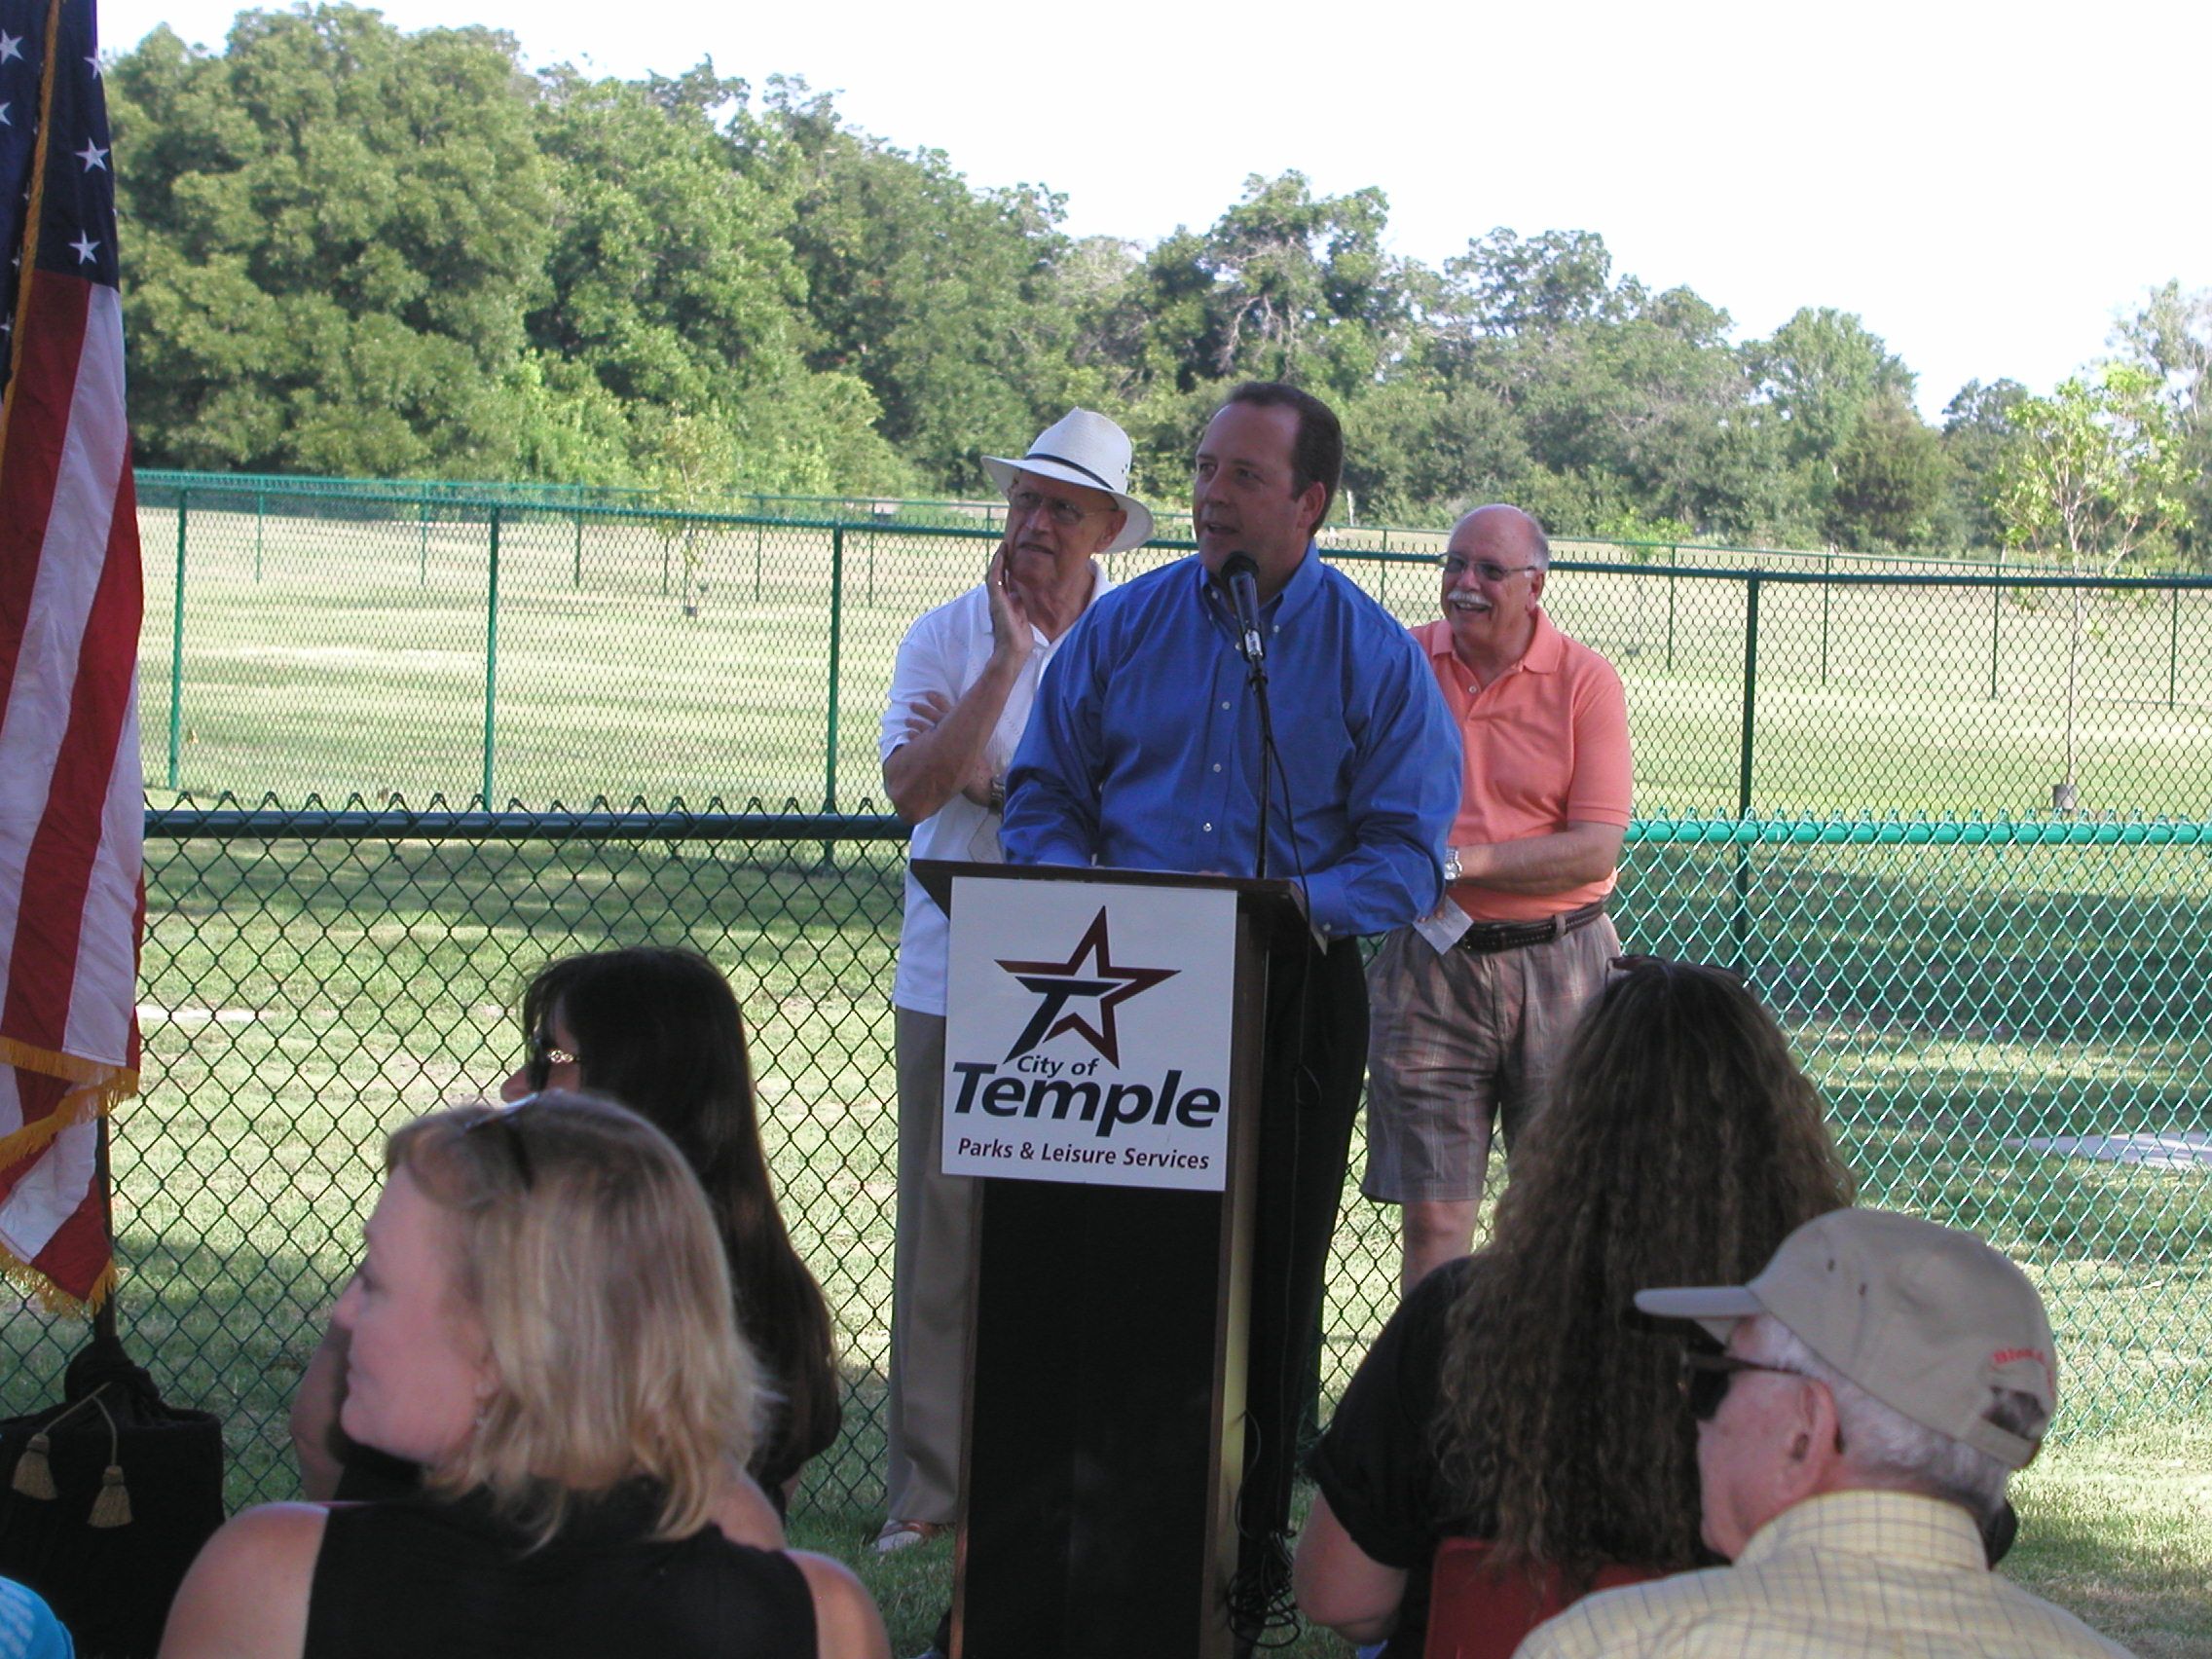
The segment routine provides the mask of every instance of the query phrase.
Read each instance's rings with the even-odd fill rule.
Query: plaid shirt
[[[1982,1544],[1967,1513],[1955,1505],[1908,1493],[1863,1490],[1822,1495],[1792,1507],[1758,1530],[1733,1567],[1685,1574],[1590,1597],[1529,1636],[1515,1659],[2112,1659],[2127,1652],[2066,1613],[1987,1569]]]

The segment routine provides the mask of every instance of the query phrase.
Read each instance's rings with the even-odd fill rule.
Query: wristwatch
[[[1448,886],[1457,883],[1461,877],[1461,866],[1457,849],[1454,847],[1447,847],[1443,865],[1444,883]]]
[[[991,779],[988,793],[988,808],[991,812],[1003,814],[1006,797],[1005,780],[1003,775],[996,775]]]

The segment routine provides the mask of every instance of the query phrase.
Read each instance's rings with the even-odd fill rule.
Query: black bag
[[[171,1601],[198,1551],[224,1520],[222,1425],[213,1413],[166,1406],[147,1372],[130,1361],[113,1332],[99,1331],[65,1368],[62,1403],[31,1416],[0,1420],[0,1574],[22,1582],[43,1596],[74,1636],[80,1659],[154,1659]]]

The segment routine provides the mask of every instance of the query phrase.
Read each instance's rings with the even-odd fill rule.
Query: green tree
[[[2184,293],[2177,281],[2169,281],[2154,291],[2142,310],[2120,325],[2117,340],[2133,362],[2156,373],[2161,384],[2180,435],[2185,480],[2183,491],[2191,511],[2191,523],[2179,538],[2196,569],[2212,569],[2212,288]]]
[[[1997,509],[2010,542],[2062,565],[2074,576],[2112,575],[2126,560],[2160,546],[2189,523],[2180,434],[2157,375],[2138,364],[2106,365],[2095,380],[2068,379],[2048,397],[2023,397],[2010,412],[2015,434],[1998,468]],[[2063,774],[2053,793],[2054,807],[2075,805],[2077,719],[2081,661],[2090,631],[2092,589],[2082,585],[2071,590]]]
[[[523,317],[542,286],[550,201],[531,129],[531,83],[517,71],[512,38],[474,27],[400,35],[370,11],[328,5],[292,13],[241,13],[220,57],[188,50],[165,27],[114,65],[108,77],[119,151],[119,208],[128,227],[133,421],[147,462],[387,475],[424,471],[503,477],[518,465],[509,373],[523,349]]]
[[[817,370],[848,372],[866,383],[881,406],[880,431],[935,488],[981,488],[980,454],[1026,440],[1069,399],[1073,321],[1060,311],[1056,268],[1071,248],[1058,228],[1065,203],[1040,186],[976,192],[940,150],[905,151],[846,127],[826,95],[813,94],[801,80],[771,77],[761,120],[747,142],[748,169],[786,194],[793,208],[790,237],[819,338],[808,359]]]
[[[2023,385],[2006,378],[1985,385],[1977,379],[1968,382],[1945,407],[1941,445],[1949,462],[1949,520],[1957,529],[1956,540],[1967,546],[1994,547],[2004,539],[2004,528],[1995,511],[1998,463],[2014,434],[2011,415],[2028,393]]]
[[[1831,543],[1859,551],[1920,549],[1935,542],[1937,513],[1944,500],[1950,473],[1940,440],[1902,396],[1892,391],[1863,406],[1853,428],[1836,453],[1824,528]]]
[[[811,368],[806,357],[821,336],[806,308],[807,280],[791,245],[794,210],[788,198],[743,164],[749,129],[744,83],[719,78],[704,61],[681,78],[652,77],[643,83],[586,79],[566,66],[544,75],[536,127],[553,181],[554,214],[546,303],[528,318],[534,349],[578,371],[628,413],[632,472],[653,478],[666,472],[661,447],[672,432],[712,431],[713,444],[683,439],[686,452],[718,457],[719,489],[809,493],[898,489],[910,481],[904,465],[874,426],[879,410],[866,384],[850,372]]]
[[[1830,308],[1803,308],[1767,339],[1747,346],[1744,358],[1755,384],[1753,415],[1768,430],[1781,462],[1792,471],[1791,492],[1802,503],[1803,517],[1777,527],[1792,539],[1806,531],[1824,535],[1830,520],[1841,453],[1866,410],[1887,398],[1910,402],[1916,378],[1856,315]]]

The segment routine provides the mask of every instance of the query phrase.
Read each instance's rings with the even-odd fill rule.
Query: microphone
[[[1256,581],[1257,565],[1248,552],[1238,551],[1230,554],[1221,567],[1220,575],[1226,581],[1240,636],[1239,648],[1247,663],[1258,669],[1265,657],[1265,644],[1260,622]]]

